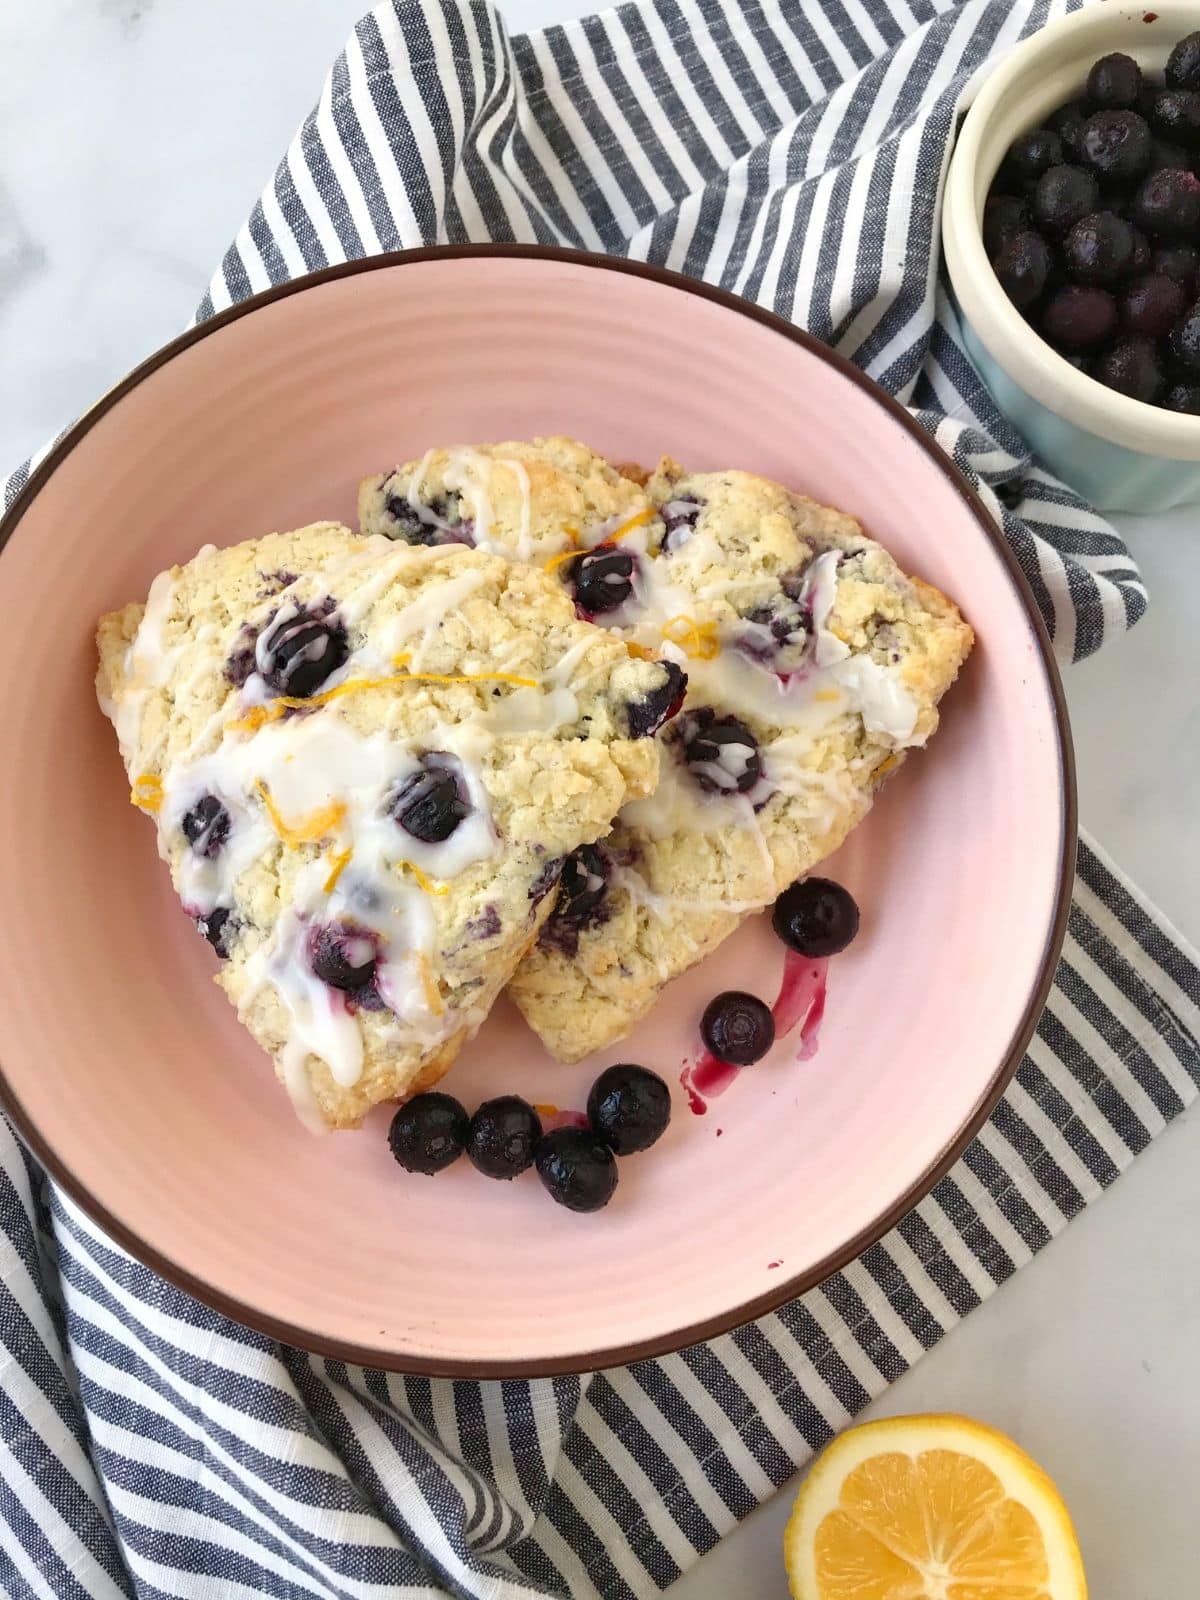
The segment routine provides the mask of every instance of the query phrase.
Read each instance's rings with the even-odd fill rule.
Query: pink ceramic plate
[[[0,837],[6,842],[0,939],[0,1053],[8,1111],[50,1171],[111,1233],[158,1270],[241,1320],[311,1349],[403,1370],[482,1375],[580,1370],[678,1346],[774,1307],[865,1247],[943,1172],[994,1102],[1028,1039],[1052,975],[1068,902],[1074,823],[1068,740],[1057,678],[1022,582],[988,519],[949,464],[901,411],[850,368],[787,326],[722,294],[637,266],[516,247],[422,252],[361,262],[261,295],[185,336],[133,374],[75,428],[36,474],[0,529],[0,680],[6,687],[0,738]],[[695,468],[748,467],[855,513],[902,561],[959,599],[980,640],[929,753],[916,756],[830,868],[861,900],[864,927],[855,945],[833,963],[818,1053],[801,1064],[790,1040],[696,1117],[679,1090],[673,1124],[654,1152],[623,1162],[618,1196],[604,1214],[582,1218],[553,1206],[532,1175],[502,1187],[462,1163],[436,1181],[407,1176],[389,1158],[382,1108],[361,1133],[314,1139],[297,1124],[269,1066],[210,980],[214,961],[175,902],[148,823],[130,806],[113,736],[93,699],[93,626],[99,613],[143,594],[155,572],[197,550],[329,516],[353,522],[357,478],[438,443],[561,432],[577,435],[618,460],[673,454]],[[630,1041],[570,1069],[554,1065],[504,1004],[447,1081],[465,1101],[508,1091],[578,1109],[599,1066],[641,1060],[676,1081],[707,997],[731,985],[773,994],[782,951],[760,920],[673,987]]]

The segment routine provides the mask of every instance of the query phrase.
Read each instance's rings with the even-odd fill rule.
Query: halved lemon
[[[988,1426],[951,1414],[885,1419],[847,1430],[826,1447],[801,1487],[784,1536],[785,1563],[794,1600],[1087,1600],[1086,1578],[1070,1517],[1052,1481],[1012,1440]]]

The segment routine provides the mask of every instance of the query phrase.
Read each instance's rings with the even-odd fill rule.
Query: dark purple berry
[[[694,530],[704,503],[700,498],[690,494],[685,494],[674,498],[663,505],[660,512],[664,525],[663,548],[669,552],[677,550],[685,543]]]
[[[577,606],[589,616],[605,613],[621,606],[633,594],[634,553],[611,545],[600,545],[568,564]]]
[[[465,1147],[469,1125],[467,1113],[458,1100],[442,1092],[427,1092],[415,1096],[395,1113],[389,1129],[389,1146],[396,1161],[408,1172],[434,1176],[456,1161]]]
[[[474,545],[473,524],[461,516],[461,503],[457,498],[435,497],[427,503],[414,503],[404,494],[388,492],[385,499],[385,508],[395,525],[394,532],[389,529],[389,536],[415,546],[439,546],[449,544]]]
[[[1063,245],[1063,259],[1068,277],[1080,284],[1105,286],[1112,285],[1128,274],[1131,267],[1134,246],[1133,231],[1128,223],[1110,211],[1100,211],[1081,218],[1069,231]]]
[[[198,930],[220,957],[225,960],[229,954],[229,946],[236,924],[232,923],[230,908],[218,907],[210,912],[201,914],[194,918]]]
[[[608,1145],[589,1129],[563,1127],[546,1134],[537,1146],[535,1164],[541,1182],[554,1201],[575,1212],[588,1213],[600,1210],[609,1202],[617,1186],[618,1174],[615,1156]]]
[[[276,620],[256,650],[259,668],[268,687],[277,695],[301,698],[311,697],[348,658],[349,648],[345,629],[336,617],[299,612],[289,606]]]
[[[1176,325],[1170,334],[1170,353],[1177,363],[1189,371],[1200,371],[1200,303],[1196,303]]]
[[[461,793],[457,778],[449,766],[447,757],[427,757],[423,768],[403,779],[388,802],[387,811],[401,827],[412,836],[426,843],[440,843],[447,839],[471,811],[471,806]]]
[[[231,818],[226,808],[216,796],[210,793],[203,796],[182,818],[181,830],[196,855],[206,859],[215,857],[228,839],[231,826]]]
[[[1111,295],[1101,289],[1076,285],[1069,285],[1054,292],[1046,304],[1041,315],[1042,330],[1051,343],[1069,350],[1082,350],[1101,342],[1114,331],[1117,321],[1116,303]]]
[[[1200,252],[1190,245],[1178,243],[1158,246],[1152,253],[1151,268],[1154,274],[1170,278],[1179,285],[1189,299],[1194,295],[1200,282]]]
[[[626,712],[629,736],[634,739],[651,736],[682,709],[687,687],[687,676],[675,662],[661,661],[665,676],[664,682],[641,700],[628,705]]]
[[[359,990],[372,983],[376,968],[377,951],[375,937],[365,930],[347,923],[315,925],[310,929],[307,940],[307,950],[310,967],[316,976],[331,987],[348,992]]]
[[[1001,180],[1016,186],[1024,186],[1037,180],[1049,168],[1062,162],[1064,158],[1062,142],[1058,134],[1047,128],[1036,128],[1018,137],[1011,146],[1002,165],[1000,174]]]
[[[1180,285],[1168,277],[1151,275],[1136,279],[1125,289],[1119,300],[1119,313],[1122,326],[1128,333],[1155,339],[1164,338],[1185,310],[1186,297]]]
[[[599,907],[605,895],[608,876],[608,863],[598,846],[588,844],[580,847],[564,860],[559,881],[559,896],[552,915],[555,921],[584,925]]]
[[[1146,177],[1138,189],[1134,201],[1134,221],[1150,234],[1165,238],[1185,237],[1194,234],[1200,221],[1200,181],[1189,171],[1165,169]]]
[[[493,1178],[508,1180],[520,1175],[533,1163],[535,1147],[543,1136],[542,1124],[537,1113],[529,1103],[517,1096],[504,1096],[483,1103],[471,1118],[466,1143],[467,1156],[480,1173]]]
[[[1095,175],[1078,166],[1060,165],[1051,168],[1039,179],[1033,194],[1033,209],[1036,218],[1044,228],[1053,233],[1065,234],[1076,221],[1095,210],[1100,195]]]
[[[859,924],[859,911],[856,903],[847,890],[831,880],[815,877],[797,881],[777,899],[772,915],[772,925],[778,937],[791,948],[801,954],[815,959],[831,956],[843,950],[855,937]]]
[[[1039,298],[1046,284],[1051,265],[1051,255],[1048,247],[1040,235],[1031,230],[1018,234],[1005,245],[997,255],[993,264],[997,278],[1008,297],[1019,309],[1026,309]]]
[[[599,1075],[592,1087],[587,1102],[587,1114],[592,1129],[620,1157],[648,1149],[663,1135],[669,1123],[671,1112],[670,1090],[660,1075],[638,1065],[620,1064],[611,1066]]]
[[[1161,389],[1163,376],[1156,346],[1151,339],[1131,337],[1119,341],[1095,360],[1089,369],[1092,376],[1108,387],[1135,400],[1152,403]]]
[[[530,885],[528,892],[528,898],[532,906],[536,906],[559,882],[563,871],[565,858],[557,857],[546,861]]]
[[[714,1057],[733,1065],[744,1066],[759,1061],[770,1049],[775,1039],[775,1022],[770,1008],[757,996],[741,991],[726,991],[711,1001],[702,1016],[700,1030],[704,1044]]]
[[[1200,415],[1200,383],[1175,383],[1169,387],[1159,403],[1163,408],[1182,414]]]
[[[1107,182],[1126,182],[1138,178],[1146,171],[1150,155],[1150,130],[1145,120],[1136,112],[1129,110],[1099,111],[1086,121],[1083,134],[1083,160],[1095,173]]]
[[[1120,53],[1112,53],[1097,60],[1089,72],[1086,83],[1086,96],[1089,106],[1094,110],[1109,110],[1128,109],[1136,106],[1142,86],[1141,70],[1137,62],[1127,55]]]
[[[1190,91],[1168,89],[1159,92],[1154,99],[1152,117],[1154,132],[1161,138],[1188,149],[1194,148],[1200,140],[1200,94]]]
[[[1058,134],[1064,153],[1064,161],[1077,163],[1082,160],[1083,148],[1083,133],[1085,122],[1085,112],[1081,103],[1073,102],[1056,110],[1046,119],[1049,127]]]
[[[719,717],[709,707],[686,714],[681,723],[684,745],[684,758],[690,771],[702,788],[719,793],[745,793],[754,788],[763,772],[756,738],[743,723],[732,717]]]
[[[1166,63],[1165,75],[1167,84],[1176,89],[1200,91],[1200,32],[1193,32],[1181,39],[1173,48]]]
[[[1191,165],[1188,155],[1182,146],[1154,137],[1151,142],[1150,158],[1147,170],[1153,172],[1163,169],[1188,169]]]
[[[1025,201],[1011,195],[994,194],[989,196],[985,204],[982,231],[986,254],[992,261],[1010,239],[1030,227],[1030,211]]]

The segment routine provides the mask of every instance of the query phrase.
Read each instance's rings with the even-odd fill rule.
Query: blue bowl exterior
[[[1002,412],[1027,441],[1042,462],[1099,509],[1150,512],[1200,502],[1200,461],[1182,461],[1149,455],[1113,443],[1083,429],[1056,414],[1028,394],[994,361],[960,311],[960,327],[967,350]]]

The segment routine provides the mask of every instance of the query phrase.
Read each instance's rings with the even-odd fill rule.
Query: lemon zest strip
[[[428,957],[422,952],[417,952],[416,961],[418,972],[429,1008],[435,1016],[441,1016],[444,1012],[444,1006],[430,967]]]
[[[686,614],[680,614],[669,619],[662,628],[663,640],[680,646],[689,658],[707,661],[719,656],[721,647],[717,634],[717,624],[711,621],[700,623]]]
[[[335,830],[345,816],[347,810],[343,802],[337,801],[315,812],[298,823],[290,824],[283,818],[276,805],[265,782],[259,778],[255,783],[255,787],[261,798],[272,826],[280,839],[287,844],[293,846],[317,842]]]
[[[339,880],[342,873],[352,858],[353,851],[350,847],[343,851],[335,853],[330,857],[330,871],[323,885],[323,892],[327,895],[332,894]]]
[[[396,863],[398,869],[407,868],[415,878],[419,887],[427,894],[438,896],[443,896],[449,893],[449,885],[445,883],[439,883],[432,879],[419,867],[407,858],[403,858]]]
[[[407,683],[424,682],[438,683],[501,682],[521,687],[539,687],[538,680],[509,673],[447,674],[416,673],[402,671],[392,677],[351,680],[323,693],[306,698],[279,696],[264,706],[254,706],[242,717],[226,725],[230,731],[255,732],[266,723],[278,720],[287,709],[316,709],[346,695],[376,689],[390,689]],[[410,657],[404,655],[395,658],[396,664],[403,668]]]

